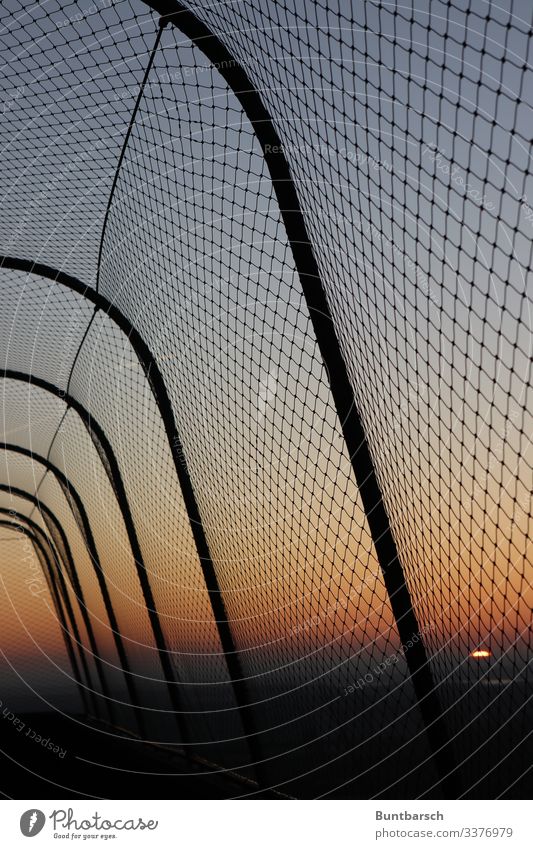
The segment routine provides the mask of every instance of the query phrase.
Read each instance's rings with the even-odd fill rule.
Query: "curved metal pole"
[[[96,715],[96,702],[94,696],[94,687],[77,623],[68,592],[62,569],[60,556],[52,539],[47,536],[43,530],[35,521],[16,510],[5,508],[0,508],[0,515],[6,515],[12,517],[17,521],[12,524],[26,524],[30,529],[40,540],[42,544],[50,550],[51,558],[49,558],[50,564],[55,563],[57,579],[59,584],[60,594],[70,625],[70,631],[74,636],[78,649],[79,658],[85,674],[94,709]]]
[[[251,711],[248,707],[250,701],[245,681],[245,676],[233,637],[223,597],[206,536],[178,430],[170,397],[156,359],[141,335],[127,317],[110,301],[101,294],[72,276],[44,264],[0,254],[0,267],[38,275],[64,286],[85,297],[112,320],[128,338],[146,377],[162,420],[201,567],[211,607],[244,731],[247,738],[252,758],[257,763],[262,757],[257,740],[257,732]]]
[[[117,724],[117,719],[114,702],[105,676],[104,661],[98,647],[90,612],[85,600],[83,591],[68,540],[61,524],[55,515],[37,495],[32,499],[35,506],[42,518],[48,533],[54,544],[60,559],[64,564],[66,573],[70,580],[79,611],[87,631],[90,650],[94,660],[101,692],[95,691],[103,700],[110,724]]]
[[[68,540],[61,524],[51,509],[37,496],[25,490],[14,487],[10,485],[0,484],[0,492],[5,492],[30,502],[35,508],[39,510],[46,524],[53,539],[53,534],[50,530],[51,524],[59,536],[65,562],[65,568],[70,579],[78,602],[78,606],[87,631],[91,650],[94,657],[102,693],[112,724],[116,722],[111,696],[104,673],[102,659],[97,644],[88,610],[72,555]]]
[[[41,555],[47,565],[46,571],[41,560],[40,564],[46,579],[59,620],[67,653],[71,664],[74,678],[75,678],[86,713],[90,713],[85,691],[80,672],[77,662],[64,613],[62,608],[61,601],[54,579],[50,560],[43,545],[35,534],[30,531],[29,528],[23,528],[22,525],[5,520],[0,520],[0,527],[4,527],[18,531],[29,538],[37,553]]]
[[[71,395],[48,381],[22,372],[6,369],[0,376],[6,379],[31,384],[59,398],[77,413],[87,430],[100,458],[118,503],[125,526],[133,557],[136,571],[147,610],[154,640],[177,725],[183,742],[189,742],[189,736],[183,717],[183,712],[177,689],[179,685],[170,660],[171,651],[168,647],[160,621],[136,529],[119,465],[117,461],[111,444],[103,428],[86,408]]]
[[[135,121],[138,109],[142,100],[146,83],[150,74],[153,63],[158,49],[164,27],[160,27],[149,55],[149,59],[144,71],[143,79],[142,79],[134,106],[130,116],[128,127],[123,142],[108,199],[106,210],[104,215],[97,262],[97,271],[95,287],[97,292],[99,291],[101,264],[104,241],[108,221],[121,167],[128,145],[129,140]]]
[[[320,351],[326,368],[330,386],[369,526],[402,643],[407,646],[405,656],[444,793],[451,798],[456,798],[458,777],[455,756],[423,641],[419,638],[421,632],[384,502],[374,462],[331,312],[325,289],[307,230],[298,195],[279,135],[258,91],[240,63],[217,36],[186,6],[175,0],[142,1],[162,16],[162,23],[172,23],[210,60],[239,101],[255,132],[268,168]]]
[[[217,37],[191,12],[178,2],[150,2],[142,1],[182,31],[214,64],[240,102],[255,131],[268,167],[316,336],[329,378],[331,390],[343,432],[401,640],[407,646],[405,655],[439,775],[444,795],[454,798],[457,792],[457,773],[450,779],[450,774],[456,769],[455,758],[423,642],[411,640],[420,630],[382,496],[374,464],[336,332],[324,288],[310,242],[295,186],[279,137],[255,87],[240,64]],[[243,676],[195,497],[165,384],[156,362],[144,340],[123,314],[100,294],[73,277],[43,264],[3,255],[0,259],[0,266],[36,274],[58,282],[83,295],[108,314],[129,337],[150,383],[164,422],[215,617],[239,704],[243,708],[247,702],[246,692],[240,684]],[[246,733],[255,733],[241,712]]]
[[[76,657],[74,650],[73,641],[72,637],[68,633],[68,626],[61,603],[61,598],[52,576],[46,578],[47,579],[54,604],[60,618],[60,627],[63,633],[63,638],[68,651],[68,646],[71,645],[71,651],[69,655],[72,665],[72,659]],[[81,699],[85,709],[85,714],[89,716],[93,715],[96,719],[97,713],[91,714],[89,706],[89,699],[85,697],[86,688],[76,675],[76,667],[73,665],[74,676],[79,687]],[[34,548],[44,573],[49,567],[45,557],[44,549],[39,549],[36,538],[33,542]],[[95,707],[94,693],[90,691],[90,703]],[[79,652],[80,659],[83,653]]]
[[[108,589],[89,521],[81,498],[65,474],[47,459],[26,448],[8,443],[0,442],[0,449],[20,454],[42,465],[55,476],[67,500],[83,536],[100,589],[119,658],[126,683],[128,693],[142,737],[146,734],[135,682],[124,647]],[[17,492],[14,487],[7,487],[8,491]]]

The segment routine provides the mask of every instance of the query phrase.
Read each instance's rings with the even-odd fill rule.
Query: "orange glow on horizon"
[[[478,649],[471,652],[470,657],[476,659],[481,659],[488,658],[492,656],[492,652],[487,649]]]

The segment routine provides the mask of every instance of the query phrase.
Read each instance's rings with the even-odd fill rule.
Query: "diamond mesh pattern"
[[[38,495],[43,509],[1,489],[0,507],[30,515],[50,537],[69,580],[68,591],[101,714],[116,725],[161,741],[295,795],[439,796],[438,778],[371,531],[330,387],[339,377],[325,368],[295,258],[302,249],[289,240],[265,152],[228,78],[242,64],[278,135],[288,166],[332,320],[330,341],[343,356],[412,604],[467,795],[491,797],[515,792],[530,761],[525,741],[532,721],[526,678],[531,651],[531,312],[530,301],[532,232],[530,6],[521,0],[488,5],[467,0],[433,0],[422,8],[383,2],[344,4],[337,0],[185,3],[235,58],[217,66],[172,23],[158,35],[155,8],[178,9],[173,3],[97,2],[88,10],[54,1],[32,6],[9,0],[0,16],[2,63],[2,167],[0,348],[3,440],[44,457],[65,474],[80,495],[106,585],[99,586],[83,516],[54,473],[34,458],[2,449],[0,483]],[[74,565],[103,667],[101,679],[73,578]],[[12,257],[50,265],[41,275],[14,269]],[[2,547],[15,562],[20,540],[3,527]],[[139,578],[146,574],[158,621],[150,620]],[[135,682],[142,711],[134,712],[126,682]],[[178,728],[169,692],[180,704]],[[172,662],[166,681],[161,652]],[[43,507],[54,512],[66,539]],[[25,384],[29,375],[48,384]]]

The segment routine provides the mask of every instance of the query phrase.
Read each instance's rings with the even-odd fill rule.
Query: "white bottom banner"
[[[35,847],[68,843],[130,847],[194,847],[198,849],[293,849],[328,849],[335,845],[348,849],[365,849],[369,847],[408,847],[414,849],[457,847],[507,847],[511,849],[530,849],[533,845],[529,802],[514,801],[353,801],[134,801],[86,800],[64,801],[5,801],[0,804],[0,829],[3,847],[28,846],[28,838],[36,838]]]

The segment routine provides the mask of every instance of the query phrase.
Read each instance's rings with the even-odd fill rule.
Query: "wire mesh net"
[[[411,638],[423,646],[465,792],[490,796],[516,792],[530,761],[525,741],[531,720],[526,677],[531,650],[531,327],[531,70],[529,63],[531,8],[520,0],[491,5],[458,0],[434,0],[423,9],[390,3],[284,2],[95,3],[87,13],[74,4],[49,3],[30,8],[10,0],[2,13],[3,85],[2,169],[0,358],[3,366],[3,441],[35,452],[59,470],[76,492],[38,461],[6,451],[0,482],[37,494],[61,525],[36,505],[32,507],[71,581],[62,598],[66,618],[69,601],[80,633],[80,669],[96,688],[95,704],[112,722],[295,795],[438,795],[443,772],[410,675],[413,669],[372,521],[357,483],[358,468],[337,406],[339,375],[328,367],[301,272],[303,256],[312,256],[330,320],[328,344],[344,363],[417,627]],[[285,159],[304,238],[295,240],[284,198],[289,190],[271,168]],[[160,32],[157,12],[180,12]],[[265,107],[255,124],[250,102]]]

